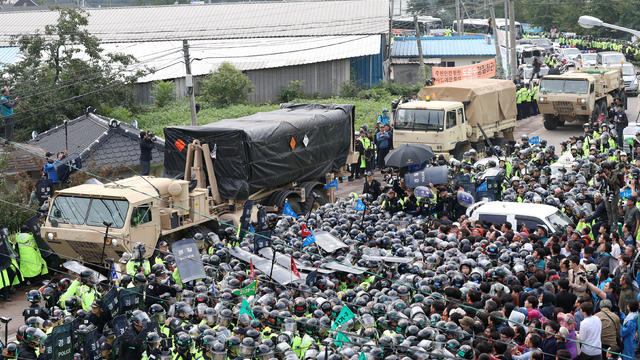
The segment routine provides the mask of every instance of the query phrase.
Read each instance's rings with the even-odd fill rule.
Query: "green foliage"
[[[299,80],[295,80],[290,82],[289,84],[281,89],[278,95],[279,102],[285,103],[289,102],[294,99],[298,98],[302,98],[304,95],[303,82]]]
[[[418,93],[423,86],[421,84],[405,85],[392,82],[387,82],[378,86],[384,89],[392,95],[397,96],[410,97],[413,95]]]
[[[130,123],[134,119],[134,115],[132,111],[128,109],[118,106],[114,107],[110,107],[106,106],[108,107],[103,107],[98,110],[98,113],[105,116],[113,119],[117,119],[119,121]]]
[[[43,132],[67,119],[72,119],[82,114],[89,105],[98,108],[106,106],[133,106],[134,100],[131,84],[144,72],[140,71],[133,72],[126,69],[136,61],[133,57],[120,54],[105,53],[101,47],[98,38],[87,32],[88,15],[84,10],[71,8],[58,9],[59,15],[56,23],[45,26],[44,32],[14,37],[11,42],[19,48],[24,59],[5,68],[6,83],[12,89],[12,96],[20,96],[20,101],[15,110],[16,133],[18,138],[27,139],[32,130]]]
[[[206,77],[202,83],[201,92],[201,96],[202,100],[215,106],[221,107],[236,104],[242,104],[248,102],[248,94],[253,91],[254,87],[249,78],[239,70],[229,63],[224,61],[216,71]]]
[[[6,176],[0,176],[0,200],[2,200],[0,206],[0,224],[7,226],[11,233],[19,231],[22,224],[35,215],[35,206],[30,211],[28,204],[31,191],[33,187],[32,183],[26,174],[22,173],[12,179],[13,186],[10,186],[9,182]],[[3,156],[0,159],[0,174],[4,174],[9,165],[7,157]]]
[[[165,106],[171,102],[175,100],[175,89],[172,81],[158,81],[153,84],[153,87],[151,93],[152,96],[155,101],[155,105],[161,108]]]
[[[356,98],[358,94],[360,91],[360,89],[356,83],[352,81],[347,81],[349,82],[345,82],[340,85],[340,95],[341,97],[352,98]]]
[[[392,95],[385,88],[381,87],[376,87],[369,89],[363,90],[358,93],[358,98],[363,99],[371,99],[377,101],[390,97]]]
[[[161,109],[149,107],[146,112],[135,116],[140,128],[162,136],[164,127],[169,126],[190,125],[190,114],[188,100],[184,100],[172,103]],[[387,97],[376,100],[372,99],[347,98],[339,97],[320,99],[292,99],[294,103],[352,104],[356,106],[356,126],[358,127],[365,123],[373,127],[378,116],[383,108],[390,106],[395,97],[387,94]],[[253,104],[241,104],[220,108],[203,108],[198,114],[198,124],[202,125],[224,119],[229,119],[251,115],[256,113],[275,110],[279,108],[278,104],[257,105]]]

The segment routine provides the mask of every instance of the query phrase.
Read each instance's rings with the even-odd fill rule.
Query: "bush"
[[[358,93],[358,98],[363,99],[369,99],[377,101],[388,97],[391,95],[386,89],[378,87],[370,89],[364,90],[363,90]]]
[[[303,82],[299,80],[295,80],[290,82],[289,84],[281,89],[278,95],[278,100],[283,103],[289,102],[295,99],[298,99],[304,97]]]
[[[227,105],[245,103],[248,101],[248,94],[253,91],[253,85],[248,77],[228,62],[223,62],[218,69],[218,70],[207,76],[202,83],[201,97],[203,101],[219,107],[223,107]]]
[[[391,95],[398,96],[410,97],[415,94],[417,94],[422,87],[422,85],[418,84],[408,85],[404,85],[396,83],[390,82],[378,85],[388,91]]]
[[[340,96],[342,97],[351,98],[355,98],[357,97],[360,90],[360,89],[356,83],[352,81],[347,81],[349,82],[345,82],[340,85]]]
[[[169,81],[158,81],[153,84],[153,87],[151,93],[152,96],[155,101],[155,105],[161,108],[165,106],[171,102],[175,99],[175,91],[173,83]]]
[[[123,122],[130,123],[134,118],[133,113],[129,109],[117,106],[119,107],[104,107],[99,110],[99,113],[107,117],[115,119]]]

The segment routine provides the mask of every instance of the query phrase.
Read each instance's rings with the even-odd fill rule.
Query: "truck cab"
[[[399,105],[394,114],[394,146],[410,143],[418,143],[430,145],[434,151],[439,153],[448,152],[454,149],[458,143],[466,141],[470,135],[472,130],[466,119],[464,106],[462,102],[448,101],[415,101]]]

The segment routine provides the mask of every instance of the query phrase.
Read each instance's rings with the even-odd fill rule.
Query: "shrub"
[[[233,104],[246,103],[248,100],[248,94],[254,89],[253,85],[248,77],[228,62],[223,62],[216,71],[206,77],[202,83],[201,97],[205,102],[210,103],[216,106],[221,107]]]
[[[295,80],[290,82],[289,84],[281,89],[278,95],[278,100],[284,103],[289,102],[295,99],[298,99],[304,97],[303,82],[299,80]]]
[[[418,84],[406,85],[390,82],[382,84],[378,86],[381,87],[388,91],[391,95],[398,96],[410,97],[415,94],[417,94],[422,87],[422,85]]]
[[[345,82],[340,85],[340,96],[342,97],[351,98],[355,98],[357,97],[360,90],[360,89],[356,83],[352,81],[347,81],[349,82]]]
[[[151,93],[157,107],[161,108],[165,106],[171,102],[175,99],[175,91],[173,83],[169,81],[158,81],[153,84],[153,87]]]
[[[378,87],[370,89],[364,90],[363,90],[358,93],[358,98],[365,99],[369,99],[377,101],[381,100],[390,96],[390,94],[386,89]]]

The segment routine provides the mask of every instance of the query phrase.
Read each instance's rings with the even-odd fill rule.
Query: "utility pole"
[[[420,84],[424,84],[426,80],[426,76],[424,66],[423,56],[421,42],[421,38],[418,20],[417,14],[414,14],[413,16],[416,35],[417,46],[418,52],[419,65],[418,72],[418,76],[420,80]]]
[[[509,18],[509,9],[508,0],[504,0],[504,7],[505,35],[504,33],[505,38],[506,62],[506,72],[507,78],[510,78],[511,74],[510,48],[510,44],[509,35],[510,33],[508,29],[509,27],[506,25]]]
[[[187,92],[189,96],[190,100],[191,124],[193,126],[197,126],[196,110],[195,103],[195,96],[193,78],[191,74],[191,67],[189,49],[189,45],[187,40],[183,40],[183,47],[184,57],[186,69],[186,75],[185,80],[187,88]]]
[[[462,36],[463,32],[463,25],[462,25],[460,4],[461,0],[456,0],[456,15],[457,29],[458,36]]]
[[[395,12],[394,4],[394,0],[390,1],[389,22],[389,32],[387,46],[387,58],[390,58],[391,48],[391,44],[393,36],[392,32],[393,20],[394,10]]]
[[[516,75],[518,71],[518,67],[516,55],[516,39],[515,18],[515,0],[509,0],[509,26],[510,34],[509,32],[510,40],[511,47],[510,52],[512,71],[511,76],[514,80]]]
[[[502,62],[502,58],[500,49],[500,45],[498,39],[497,27],[495,21],[495,17],[494,0],[491,0],[489,11],[490,11],[490,17],[492,25],[493,38],[496,54],[496,67],[499,68],[503,69]]]

